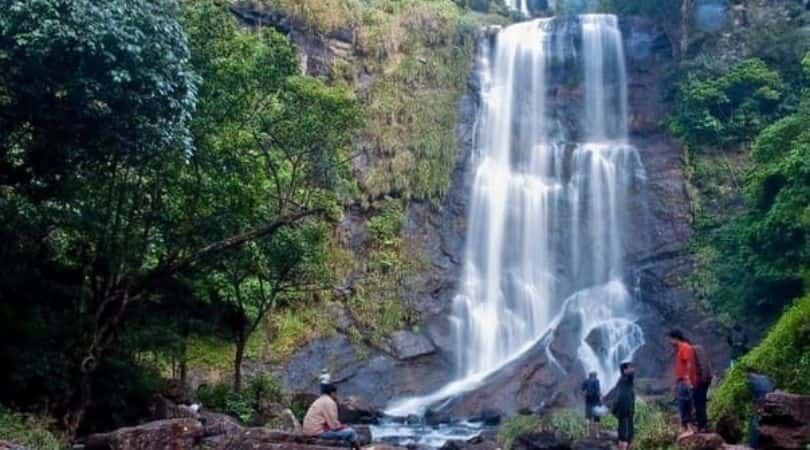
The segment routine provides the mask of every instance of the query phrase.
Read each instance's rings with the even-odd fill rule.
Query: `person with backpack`
[[[675,351],[675,373],[676,383],[674,387],[674,395],[677,400],[680,419],[680,432],[679,437],[684,437],[694,433],[693,412],[693,391],[698,382],[697,372],[695,360],[694,349],[680,330],[672,330],[668,335],[669,341]]]
[[[581,389],[585,398],[585,414],[587,422],[587,434],[592,438],[598,438],[600,433],[600,416],[594,410],[601,405],[601,390],[599,380],[595,371],[591,371],[587,379],[582,382]]]
[[[694,387],[693,394],[693,401],[697,426],[699,432],[707,432],[708,428],[707,405],[708,391],[714,377],[711,363],[705,350],[701,345],[692,345],[695,357],[695,363],[697,374],[697,383]]]

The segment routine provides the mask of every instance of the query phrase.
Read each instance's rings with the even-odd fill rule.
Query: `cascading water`
[[[512,9],[520,12],[527,16],[531,15],[528,8],[528,0],[506,0],[505,5]]]
[[[539,342],[566,316],[577,315],[581,321],[578,356],[583,368],[597,372],[604,386],[611,387],[618,380],[618,365],[643,344],[643,335],[630,313],[632,297],[623,280],[625,272],[623,252],[630,199],[643,178],[643,168],[636,150],[627,143],[627,99],[625,66],[621,35],[615,15],[587,14],[571,20],[539,19],[512,25],[499,33],[493,45],[483,48],[478,68],[482,83],[482,107],[479,115],[466,252],[460,288],[454,301],[452,317],[457,348],[458,379],[431,395],[397,401],[388,411],[395,415],[413,414],[480,385],[486,377]],[[580,81],[584,89],[582,106],[574,121],[560,111],[569,105],[554,103],[549,93],[553,83],[550,78],[561,73]],[[514,0],[512,6],[519,8],[526,3]]]

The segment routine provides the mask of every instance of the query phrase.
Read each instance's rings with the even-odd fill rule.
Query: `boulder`
[[[212,436],[231,435],[231,436],[240,434],[243,428],[236,418],[234,418],[225,414],[207,411],[200,412],[200,421],[203,426],[203,435],[207,437]]]
[[[441,450],[495,450],[501,448],[501,447],[494,435],[486,433],[482,433],[482,434],[468,440],[448,440],[441,448]]]
[[[810,396],[798,395],[778,391],[766,395],[758,404],[759,428],[759,443],[762,448],[775,449],[805,449],[807,444],[810,440]]]
[[[368,401],[361,397],[357,396],[349,396],[339,402],[339,419],[342,423],[353,424],[375,424],[383,414],[380,410],[372,406]]]
[[[558,433],[547,431],[536,431],[520,435],[516,438],[512,446],[512,450],[569,450],[572,448],[569,440],[564,436]]]
[[[677,439],[676,445],[679,449],[690,450],[719,450],[724,448],[725,443],[723,439],[719,434],[713,433],[696,433]]]
[[[84,443],[87,450],[101,449],[118,450],[191,450],[196,440],[203,437],[203,425],[196,419],[185,418],[151,422],[133,427],[122,428],[113,432],[90,435]]]
[[[395,357],[400,360],[406,360],[434,353],[436,349],[432,342],[423,335],[414,333],[406,330],[400,330],[391,334],[388,339],[388,346]]]

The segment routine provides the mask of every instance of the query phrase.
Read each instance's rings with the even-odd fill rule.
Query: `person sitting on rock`
[[[633,440],[634,432],[635,397],[634,382],[634,367],[631,362],[623,362],[620,366],[621,377],[616,386],[615,399],[612,405],[611,411],[618,421],[618,450],[629,450]]]
[[[337,389],[334,384],[321,384],[321,389],[322,395],[317,399],[313,403],[309,408],[304,418],[303,425],[303,432],[308,435],[317,437],[328,440],[338,440],[348,443],[353,449],[358,450],[360,448],[357,442],[357,434],[355,430],[340,423],[338,416]]]
[[[581,389],[585,397],[585,414],[587,422],[587,435],[592,438],[597,438],[600,433],[600,416],[595,412],[595,408],[601,404],[601,389],[598,377],[596,372],[592,370],[589,374],[587,379],[583,381]]]

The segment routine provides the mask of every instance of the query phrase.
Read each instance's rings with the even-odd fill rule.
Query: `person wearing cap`
[[[303,423],[303,433],[312,436],[316,436],[322,439],[343,441],[356,450],[360,448],[357,441],[357,434],[355,430],[341,423],[338,419],[338,404],[337,389],[335,385],[330,383],[321,383],[321,396],[313,402],[306,414]]]

